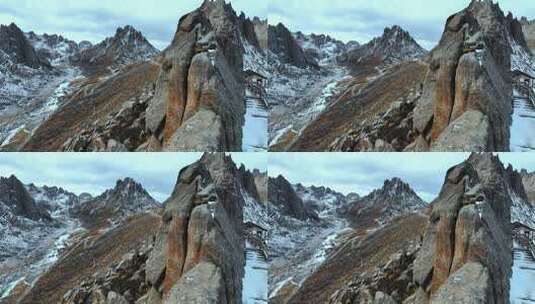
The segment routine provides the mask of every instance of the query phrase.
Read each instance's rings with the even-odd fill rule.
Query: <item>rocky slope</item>
[[[89,84],[113,77],[113,73],[129,64],[144,60],[153,55],[157,52],[140,33],[128,25],[123,29],[118,30],[115,37],[111,37],[95,46],[87,42],[77,43],[58,35],[38,35],[33,32],[25,33],[25,39],[39,57],[52,64],[49,69],[39,68],[32,68],[18,64],[13,67],[13,60],[10,61],[10,73],[4,75],[4,82],[0,86],[0,91],[4,100],[5,109],[0,112],[0,137],[2,141],[0,148],[9,151],[22,149],[28,143],[28,150],[49,150],[42,147],[33,148],[32,139],[32,134],[36,136],[38,140],[49,132],[59,134],[56,130],[48,130],[51,124],[48,119],[54,120],[54,115],[65,115],[76,122],[80,122],[81,118],[68,110],[67,104],[75,101],[84,95],[89,94]],[[113,101],[108,95],[106,99],[107,103],[101,110],[105,112],[114,110]],[[65,132],[71,132],[71,137],[77,133],[71,130],[61,129]],[[92,119],[86,115],[88,111],[84,111],[84,119]],[[116,133],[118,121],[109,128],[114,127]],[[64,124],[72,121],[62,118]],[[88,104],[95,113],[97,108]],[[43,125],[46,133],[38,129]],[[123,129],[123,134],[133,131]],[[125,119],[125,112],[120,118]],[[116,83],[114,89],[119,89]],[[108,68],[115,69],[111,72]],[[151,77],[149,72],[146,76]]]
[[[153,60],[141,63],[137,61],[110,75],[98,75],[79,82],[76,91],[68,97],[67,105],[45,122],[22,149],[27,150],[38,149],[76,151],[241,151],[245,116],[245,87],[243,75],[244,43],[265,44],[260,37],[261,24],[255,21],[239,19],[231,5],[222,0],[214,1],[204,1],[201,7],[181,18],[171,45]],[[112,57],[118,63],[140,58],[153,53],[138,33],[129,27],[117,30],[117,36],[83,52],[79,62],[102,62],[107,65]],[[134,56],[124,56],[118,51],[131,49],[124,46],[123,42],[138,50]],[[92,116],[82,116],[81,112],[92,113]],[[62,130],[58,135],[56,130]]]
[[[355,193],[344,195],[326,187],[305,187],[299,184],[294,186],[295,191],[308,208],[312,208],[318,211],[318,217],[315,221],[307,220],[299,220],[279,213],[275,211],[270,214],[272,231],[268,243],[273,259],[270,263],[270,303],[301,303],[304,299],[294,302],[287,302],[295,294],[324,263],[328,263],[330,258],[352,233],[361,235],[363,231],[377,229],[394,221],[396,217],[403,217],[412,214],[417,217],[422,217],[416,213],[424,209],[426,205],[414,192],[409,186],[397,178],[391,181],[387,181],[382,189],[378,189],[366,196],[362,197]],[[325,303],[323,295],[312,303]],[[363,210],[360,215],[355,211],[353,215],[350,211],[359,209]],[[331,277],[340,269],[330,273]],[[376,210],[371,215],[369,209]],[[353,223],[359,223],[358,227]]]
[[[27,98],[37,91],[54,77],[54,71],[52,71],[49,61],[36,50],[20,28],[13,23],[8,26],[0,25],[0,110],[4,111],[8,107],[20,104]]]
[[[291,68],[279,69],[279,75],[269,83],[277,88],[270,98],[278,104],[271,112],[270,128],[271,148],[276,151],[283,150],[308,151],[341,150],[348,140],[337,138],[347,130],[352,130],[359,121],[358,128],[371,127],[379,128],[379,124],[375,123],[374,116],[385,114],[393,100],[414,99],[423,69],[417,62],[407,63],[412,60],[420,58],[426,53],[407,32],[398,27],[386,28],[383,36],[374,39],[368,43],[360,46],[345,45],[346,50],[323,63],[320,71],[296,70]],[[399,130],[391,133],[402,133],[405,131]],[[397,124],[401,127],[408,124]]]

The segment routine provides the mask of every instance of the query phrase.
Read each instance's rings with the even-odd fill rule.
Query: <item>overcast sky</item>
[[[116,28],[127,24],[132,25],[139,30],[157,47],[162,49],[168,46],[175,32],[179,18],[185,14],[201,6],[202,0],[130,0],[126,1],[106,0],[0,0],[0,24],[9,24],[13,21],[26,32],[32,30],[39,34],[45,33],[60,34],[75,41],[88,40],[95,43],[115,34]],[[232,0],[231,2],[235,10],[239,12],[243,11],[250,16],[267,17],[267,0]]]
[[[451,15],[463,9],[469,4],[470,0],[453,0],[441,1],[419,0],[314,0],[269,0],[268,11],[268,20],[270,24],[284,23],[293,31],[301,30],[306,33],[321,33],[328,34],[343,41],[356,40],[361,43],[367,42],[373,38],[382,34],[385,27],[397,24],[408,30],[415,39],[424,47],[429,49],[433,47],[440,38],[447,18]],[[503,11],[512,11],[515,16],[525,16],[531,19],[535,18],[535,0],[501,0],[499,2]]]
[[[194,162],[200,158],[201,153],[100,153],[96,154],[92,153],[1,153],[0,158],[0,176],[7,177],[13,174],[19,178],[24,184],[34,183],[39,186],[45,185],[61,187],[77,194],[87,192],[93,195],[99,195],[107,189],[114,187],[117,180],[126,177],[130,177],[141,183],[144,187],[153,197],[161,202],[168,198],[176,182],[176,179],[181,168]],[[248,169],[258,168],[264,172],[267,168],[267,155],[262,153],[232,153],[233,160],[238,164],[244,163]]]
[[[356,192],[364,196],[375,189],[382,187],[384,180],[394,177],[399,177],[409,184],[424,200],[431,201],[436,197],[443,183],[447,169],[463,161],[470,155],[466,153],[270,153],[268,162],[269,176],[275,177],[282,173],[291,183],[302,183],[307,186],[313,185],[320,186],[326,186],[343,193]],[[500,158],[506,166],[510,163],[517,169],[524,168],[531,172],[535,170],[535,154],[525,153],[501,153]]]

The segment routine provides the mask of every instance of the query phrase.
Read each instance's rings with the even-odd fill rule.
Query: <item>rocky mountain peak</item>
[[[381,225],[386,223],[398,216],[404,215],[418,211],[427,207],[427,203],[421,199],[409,185],[399,178],[392,178],[385,181],[382,187],[373,191],[369,194],[339,209],[339,213],[344,214],[353,225],[360,226],[372,226],[377,224]]]
[[[410,59],[419,57],[425,55],[426,51],[420,46],[408,32],[397,25],[385,28],[382,36],[374,39],[367,46],[372,48],[374,54],[383,56],[384,57],[394,57],[400,59]]]
[[[160,53],[143,35],[140,31],[136,30],[133,26],[127,25],[117,29],[114,36],[107,38],[103,41],[93,46],[86,46],[82,47],[79,53],[72,56],[71,61],[83,67],[89,67],[93,69],[104,68],[117,68],[134,62],[146,60]]]
[[[131,178],[125,178],[118,180],[113,188],[107,190],[100,195],[93,198],[86,197],[84,200],[80,199],[80,204],[74,206],[71,210],[72,213],[81,219],[84,225],[91,227],[117,223],[129,216],[145,212],[148,210],[161,207],[160,203],[153,198],[144,188],[142,185]]]
[[[0,177],[0,204],[3,210],[7,207],[10,211],[10,212],[16,216],[21,216],[33,220],[51,220],[51,218],[47,211],[39,207],[31,196],[24,185],[15,175],[12,175],[8,178]]]
[[[277,55],[280,62],[293,65],[301,68],[308,67],[315,67],[316,63],[306,55],[304,51],[287,27],[280,23],[275,26],[269,25],[268,30],[268,42],[269,48],[273,53]]]
[[[33,68],[50,68],[50,63],[44,58],[39,55],[28,40],[21,29],[14,23],[9,24],[8,26],[0,25],[0,50],[8,56],[13,63],[20,64]]]
[[[359,47],[348,50],[347,52],[339,56],[337,60],[342,63],[351,67],[356,65],[360,62],[372,59],[379,59],[384,62],[391,63],[395,63],[401,61],[417,59],[427,54],[427,51],[420,46],[409,33],[409,32],[397,25],[393,25],[384,29],[382,36],[374,38],[369,42]]]
[[[370,195],[371,196],[381,197],[386,198],[394,198],[404,196],[412,197],[416,198],[418,196],[410,186],[409,184],[405,182],[399,178],[395,177],[390,179],[385,180],[382,188],[373,191]]]
[[[300,220],[317,219],[317,215],[311,208],[307,207],[290,182],[281,174],[274,178],[270,177],[268,180],[268,201],[281,210],[281,214],[289,216]]]

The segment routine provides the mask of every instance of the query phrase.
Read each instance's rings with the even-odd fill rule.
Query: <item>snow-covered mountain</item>
[[[357,41],[349,41],[347,44],[328,35],[320,34],[318,35],[314,33],[307,35],[299,31],[294,34],[295,39],[299,45],[304,51],[306,56],[313,59],[320,64],[333,63],[337,56],[361,46]]]
[[[427,203],[420,198],[408,184],[404,182],[399,178],[392,178],[384,182],[382,188],[374,190],[369,194],[352,203],[346,207],[341,208],[342,214],[346,214],[346,216],[351,223],[356,226],[365,226],[382,225],[399,216],[404,215],[418,211],[426,207]]]
[[[76,64],[85,67],[103,66],[104,67],[118,68],[131,63],[149,59],[159,53],[158,49],[151,45],[149,41],[143,36],[143,34],[128,24],[127,26],[118,28],[114,36],[107,38],[103,41],[93,46],[82,50],[77,54],[71,56],[71,60]]]
[[[21,278],[26,282],[30,283],[40,275],[44,270],[57,261],[62,252],[76,234],[84,230],[83,225],[87,227],[110,228],[110,224],[119,224],[125,217],[140,214],[152,208],[161,208],[160,204],[150,196],[146,190],[132,179],[128,178],[118,181],[115,187],[94,198],[88,192],[77,195],[62,188],[53,186],[37,186],[33,184],[24,185],[16,176],[6,178],[0,177],[0,299],[10,291]]]
[[[54,77],[54,73],[48,60],[44,57],[34,48],[21,29],[13,23],[8,26],[0,25],[0,111],[11,105],[19,103],[33,94],[47,83]]]
[[[31,197],[35,200],[36,204],[40,207],[43,208],[52,214],[52,216],[56,216],[62,213],[66,213],[71,208],[80,203],[83,203],[88,197],[79,196],[60,187],[53,186],[51,187],[46,186],[39,187],[33,184],[28,184],[26,188]]]
[[[82,204],[76,205],[70,210],[73,214],[81,219],[84,225],[93,226],[97,226],[111,224],[116,224],[129,216],[147,211],[148,210],[161,207],[160,203],[150,196],[150,194],[145,190],[141,184],[130,178],[126,178],[117,181],[115,187],[107,190],[102,194],[91,199]]]
[[[333,190],[328,187],[319,186],[319,187],[314,186],[306,187],[301,184],[295,184],[294,188],[297,194],[308,208],[312,209],[320,215],[320,217],[326,212],[334,211],[335,209],[340,207],[344,205],[349,201],[347,197],[341,193],[337,192]],[[354,199],[355,197],[353,194],[350,198]]]
[[[54,34],[50,35],[45,33],[46,34],[39,35],[32,31],[25,34],[28,40],[40,56],[46,59],[54,65],[65,63],[72,56],[92,46],[91,42],[85,41],[80,43],[67,39],[60,35]]]
[[[370,58],[378,58],[383,61],[391,63],[419,58],[427,53],[427,51],[421,47],[407,31],[396,25],[385,28],[382,36],[375,38],[369,42],[349,51],[338,58],[338,60],[347,65],[353,65]]]

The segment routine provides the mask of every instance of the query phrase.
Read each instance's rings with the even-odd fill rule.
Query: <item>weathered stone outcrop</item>
[[[423,240],[422,246],[414,262],[414,281],[418,288],[418,296],[423,303],[450,303],[454,302],[473,303],[509,303],[509,282],[512,261],[511,254],[512,241],[510,227],[510,207],[512,203],[509,195],[511,187],[510,176],[497,157],[487,154],[473,154],[467,161],[450,169],[447,174],[444,184],[437,199],[432,202],[433,206],[428,228]]]
[[[135,303],[137,299],[147,293],[148,287],[145,281],[145,264],[151,249],[150,247],[145,246],[139,251],[134,251],[129,253],[122,257],[121,261],[116,265],[104,272],[95,273],[92,278],[84,280],[79,286],[68,291],[63,297],[61,304],[79,304],[83,303],[100,304],[122,304]]]
[[[212,1],[206,0],[200,8],[182,17],[179,22],[178,28],[172,43],[163,53],[160,59],[161,69],[156,85],[156,92],[148,107],[146,117],[146,130],[161,142],[165,150],[208,151],[241,151],[242,128],[244,121],[245,106],[243,101],[244,87],[242,79],[243,59],[243,48],[240,36],[240,23],[231,5],[222,0]]]
[[[244,259],[244,246],[242,226],[244,201],[239,192],[239,185],[236,178],[237,169],[230,158],[220,154],[213,155],[205,154],[200,161],[181,170],[173,194],[165,203],[165,209],[162,219],[161,229],[155,240],[155,245],[148,259],[146,269],[146,278],[151,290],[137,303],[241,303],[241,294]]]
[[[301,220],[314,219],[318,218],[316,213],[308,208],[297,194],[291,184],[281,174],[276,178],[269,178],[268,183],[268,199],[271,204],[281,209],[281,213]]]
[[[449,18],[439,44],[431,53],[428,59],[429,69],[424,83],[422,97],[415,108],[414,127],[431,145],[431,150],[444,151],[508,151],[510,116],[512,106],[510,101],[512,92],[510,73],[510,64],[511,49],[508,38],[516,33],[512,24],[504,15],[497,4],[486,1],[472,1],[467,8]]]

